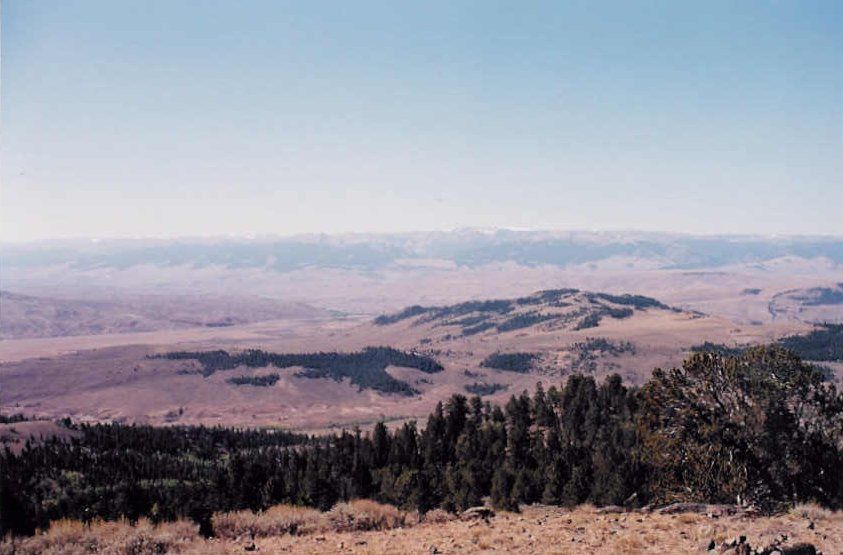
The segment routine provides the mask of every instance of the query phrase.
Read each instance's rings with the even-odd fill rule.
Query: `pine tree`
[[[373,454],[373,463],[376,468],[380,468],[387,464],[390,450],[390,439],[389,434],[383,421],[379,421],[375,426],[372,434]]]
[[[438,402],[428,420],[426,428],[423,434],[423,459],[427,465],[439,463],[444,461],[446,456],[445,445],[446,427],[442,403]]]
[[[511,470],[507,465],[500,465],[493,474],[490,496],[492,504],[495,508],[517,512],[519,509],[517,500],[513,493],[513,488],[515,479]]]
[[[0,538],[8,533],[20,535],[30,535],[34,533],[36,525],[25,502],[18,485],[12,482],[5,472],[0,472]]]

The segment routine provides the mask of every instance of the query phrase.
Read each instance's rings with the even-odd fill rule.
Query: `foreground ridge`
[[[258,514],[247,511],[214,515],[217,537],[205,539],[198,534],[198,526],[182,521],[155,526],[145,519],[133,525],[124,521],[117,523],[60,521],[43,533],[27,539],[0,543],[0,553],[22,555],[100,552],[146,554],[166,552],[190,554],[267,553],[406,553],[410,554],[483,553],[706,553],[748,553],[804,555],[836,553],[843,541],[843,513],[825,510],[812,505],[800,505],[788,512],[770,516],[708,515],[695,512],[664,513],[659,511],[607,513],[586,505],[571,509],[538,505],[525,507],[521,513],[496,512],[481,507],[465,512],[461,518],[436,510],[424,516],[368,501],[356,501],[339,505],[326,512],[288,506],[276,506]]]

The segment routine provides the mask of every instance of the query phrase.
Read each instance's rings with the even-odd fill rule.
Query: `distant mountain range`
[[[468,267],[507,262],[530,266],[541,265],[564,266],[593,263],[615,258],[650,261],[653,266],[665,269],[715,268],[737,264],[759,263],[784,257],[823,258],[835,264],[843,264],[843,237],[698,236],[639,232],[564,232],[497,230],[459,230],[461,231],[373,235],[300,236],[285,238],[229,238],[207,239],[72,241],[1,245],[0,262],[4,268],[18,270],[64,265],[80,270],[109,268],[124,269],[140,265],[205,267],[220,266],[235,269],[257,268],[282,272],[311,267],[375,270],[415,260],[437,260]]]

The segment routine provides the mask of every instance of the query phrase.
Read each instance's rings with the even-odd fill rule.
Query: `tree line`
[[[834,508],[843,506],[843,397],[817,370],[783,349],[760,347],[733,357],[696,352],[678,369],[656,371],[642,388],[626,387],[616,374],[598,384],[591,376],[573,375],[563,385],[512,396],[503,407],[457,394],[436,406],[422,429],[410,421],[391,431],[381,421],[369,433],[353,430],[321,438],[283,432],[194,427],[160,428],[114,424],[70,425],[81,432],[81,437],[27,445],[18,455],[7,450],[0,457],[0,532],[31,533],[56,518],[137,518],[145,515],[155,521],[187,516],[199,523],[203,532],[211,535],[210,515],[215,511],[249,508],[256,511],[281,502],[327,508],[344,499],[369,498],[424,512],[438,506],[454,512],[489,500],[497,507],[516,511],[519,505],[537,502],[569,506],[584,503],[635,506],[683,501],[749,504],[770,510],[795,502],[812,501]]]

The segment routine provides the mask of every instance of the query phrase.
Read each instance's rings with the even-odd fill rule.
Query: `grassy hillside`
[[[623,319],[633,316],[636,311],[645,311],[649,309],[678,311],[653,298],[640,295],[617,295],[581,291],[576,289],[556,289],[542,291],[525,297],[464,302],[452,305],[427,307],[415,305],[393,314],[386,314],[376,317],[373,323],[379,326],[387,326],[410,320],[415,325],[434,323],[438,326],[453,326],[459,328],[461,336],[469,336],[488,331],[504,333],[537,327],[564,328],[579,330],[597,327],[604,318]]]

